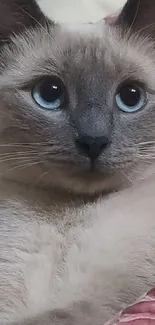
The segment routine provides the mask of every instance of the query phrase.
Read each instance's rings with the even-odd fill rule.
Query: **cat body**
[[[115,194],[104,201],[85,205],[81,203],[76,209],[71,201],[68,206],[57,204],[56,199],[41,193],[31,193],[25,195],[25,201],[21,197],[26,189],[17,188],[18,194],[14,195],[15,187],[3,192],[1,210],[1,249],[0,253],[1,265],[1,289],[0,293],[1,311],[1,319],[8,321],[27,319],[35,316],[42,315],[46,312],[51,312],[50,317],[55,317],[57,322],[67,322],[71,319],[71,323],[101,324],[117,312],[153,286],[155,281],[154,262],[155,229],[154,206],[154,180],[141,185],[140,189],[134,188],[131,194],[129,190],[119,194]]]
[[[152,0],[128,1],[114,25],[107,26],[102,23],[78,26],[53,24],[44,16],[34,1],[20,0],[0,1],[1,22],[0,33],[0,180],[0,324],[70,324],[102,324],[111,316],[154,285],[155,281],[154,236],[155,225],[154,146],[155,130],[154,94],[155,88],[154,71],[155,67],[154,34],[154,19],[152,13],[155,6]],[[142,14],[147,5],[146,18]]]

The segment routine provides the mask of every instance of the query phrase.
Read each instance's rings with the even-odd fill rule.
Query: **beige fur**
[[[77,209],[71,201],[70,207],[57,198],[49,196],[44,192],[35,191],[13,184],[1,184],[1,197],[3,204],[1,211],[2,218],[0,231],[1,243],[5,244],[0,253],[1,267],[0,272],[3,279],[0,292],[1,314],[1,320],[12,320],[40,314],[48,310],[61,310],[74,316],[76,324],[82,323],[87,324],[100,324],[100,319],[104,323],[109,317],[149,289],[154,283],[154,255],[155,241],[154,237],[155,225],[155,202],[154,198],[155,192],[154,179],[151,179],[135,188],[110,197],[103,202],[83,207],[77,201]]]

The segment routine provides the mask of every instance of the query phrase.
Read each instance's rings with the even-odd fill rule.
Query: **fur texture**
[[[6,21],[1,28],[0,77],[0,324],[10,323],[43,324],[77,324],[102,324],[112,315],[152,286],[155,280],[154,265],[155,196],[154,180],[155,114],[154,110],[155,104],[154,96],[155,86],[154,72],[155,66],[154,34],[152,13],[155,8],[154,0],[141,1],[129,0],[115,25],[107,26],[102,23],[78,26],[54,24],[44,17],[34,1],[12,0],[0,1],[0,16],[7,14],[9,25]],[[35,102],[32,95],[34,87],[40,80],[54,75],[61,79],[65,86],[67,100],[60,110],[50,111],[42,109]],[[145,107],[137,112],[130,114],[121,112],[117,107],[115,97],[120,85],[128,80],[140,84],[147,96]],[[89,158],[81,154],[75,144],[76,137],[81,134],[98,138],[102,136],[108,138],[109,145],[92,164]],[[146,9],[146,21],[141,19],[143,9]],[[18,25],[14,17],[19,17]]]

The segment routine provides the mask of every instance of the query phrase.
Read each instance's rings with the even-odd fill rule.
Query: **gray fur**
[[[7,7],[8,23],[2,29],[0,35],[1,46],[0,55],[0,244],[0,325],[7,323],[34,325],[63,325],[68,324],[101,325],[111,316],[154,285],[155,279],[154,267],[155,229],[154,171],[155,123],[155,72],[154,31],[147,26],[154,23],[152,13],[155,8],[154,0],[148,0],[146,20],[141,21],[138,8],[145,9],[146,1],[129,0],[115,25],[107,26],[103,23],[78,26],[53,24],[47,20],[36,6],[35,1],[11,0],[6,1],[0,0],[0,13],[4,14]],[[32,101],[31,91],[38,78],[45,76],[58,75],[65,84],[69,98],[67,106],[58,111],[44,111]],[[147,93],[147,103],[143,109],[133,114],[126,114],[119,111],[114,100],[118,86],[124,81],[130,79],[141,82]],[[91,171],[89,159],[81,155],[73,142],[78,134],[85,134],[89,136],[105,136],[109,138],[110,144],[97,160],[95,170]],[[12,18],[19,15],[19,24]]]

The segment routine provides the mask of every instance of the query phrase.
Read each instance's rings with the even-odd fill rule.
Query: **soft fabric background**
[[[51,17],[53,17],[56,21],[69,22],[84,22],[97,21],[106,15],[110,13],[112,13],[118,10],[125,2],[125,0],[38,0],[38,1],[46,13]]]

